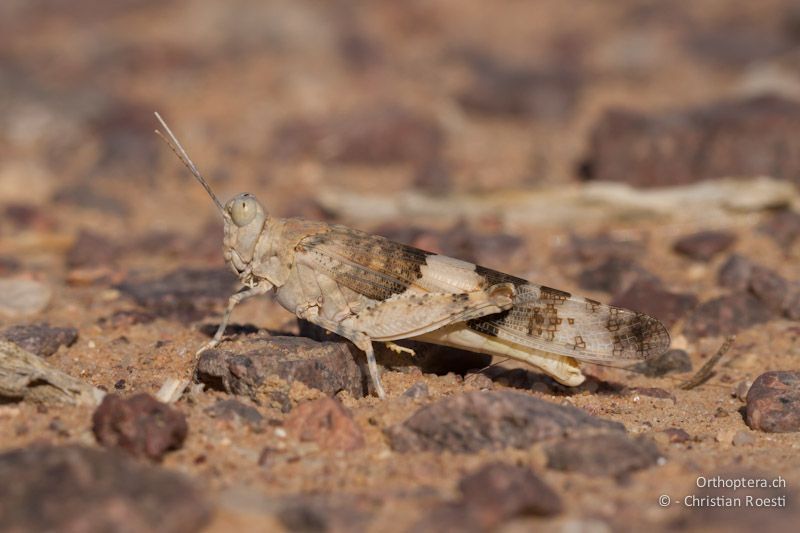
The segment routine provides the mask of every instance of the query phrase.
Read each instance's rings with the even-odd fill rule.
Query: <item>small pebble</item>
[[[732,440],[733,445],[738,447],[750,445],[754,443],[755,439],[753,435],[749,431],[740,430],[735,433]]]
[[[0,314],[11,318],[29,316],[43,311],[51,300],[51,291],[48,286],[40,282],[26,279],[0,278]]]

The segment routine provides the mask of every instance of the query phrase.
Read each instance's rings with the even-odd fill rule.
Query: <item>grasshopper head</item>
[[[252,260],[254,254],[257,241],[263,230],[267,219],[266,212],[258,200],[252,195],[248,193],[241,193],[230,200],[225,204],[223,212],[225,236],[224,243],[225,250],[224,254],[226,261],[240,274]]]
[[[263,230],[268,217],[265,210],[255,197],[248,193],[242,193],[236,196],[223,206],[220,201],[161,116],[155,112],[156,117],[166,132],[166,136],[156,129],[156,132],[168,145],[207,192],[224,219],[224,258],[240,276],[252,261],[259,236]]]

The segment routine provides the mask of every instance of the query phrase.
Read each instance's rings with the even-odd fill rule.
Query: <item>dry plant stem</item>
[[[55,403],[75,405],[96,405],[103,399],[104,392],[58,370],[53,368],[37,356],[10,342],[0,341],[0,397],[4,398],[43,403]]]
[[[736,337],[735,335],[727,338],[715,355],[710,358],[697,373],[688,380],[680,384],[678,388],[685,390],[690,390],[699,386],[708,380],[713,374],[713,369],[734,343]]]

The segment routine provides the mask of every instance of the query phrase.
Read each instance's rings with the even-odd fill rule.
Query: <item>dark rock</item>
[[[232,337],[237,337],[257,334],[264,331],[252,324],[234,324],[228,324],[225,330],[225,335]],[[216,334],[219,324],[204,324],[197,329],[211,339]]]
[[[732,246],[736,240],[736,235],[728,231],[703,231],[679,238],[674,244],[674,250],[678,253],[698,261],[708,261],[718,254],[726,250]]]
[[[53,231],[57,227],[57,223],[48,212],[43,208],[32,205],[11,203],[4,208],[2,218],[7,221],[16,229],[43,232]]]
[[[718,280],[721,285],[739,290],[747,289],[767,307],[775,313],[782,314],[792,320],[800,319],[800,284],[788,281],[775,271],[765,267],[737,254],[733,254],[721,268],[718,274]]]
[[[21,268],[21,264],[19,260],[13,257],[0,255],[0,276],[6,276],[18,272]]]
[[[10,341],[27,351],[43,357],[48,357],[55,353],[60,346],[70,346],[77,340],[78,334],[77,329],[69,327],[52,327],[46,323],[12,326],[0,331],[0,339]]]
[[[92,185],[86,184],[79,184],[65,187],[58,190],[52,197],[52,202],[61,205],[71,205],[79,208],[95,210],[103,213],[120,217],[124,217],[128,215],[130,210],[128,206],[121,201],[99,192]]]
[[[718,272],[718,285],[736,290],[745,290],[749,288],[752,272],[755,264],[745,257],[738,254],[732,254],[720,268]]]
[[[258,427],[264,418],[256,408],[234,399],[228,399],[226,400],[219,400],[212,406],[205,410],[206,413],[215,418],[234,421],[242,421],[253,427]]]
[[[600,263],[615,258],[631,261],[645,253],[645,247],[643,241],[615,239],[609,234],[603,233],[588,237],[582,237],[573,233],[562,254],[564,257],[586,263]]]
[[[473,369],[484,368],[490,365],[493,357],[485,354],[410,340],[401,340],[396,343],[415,351],[413,358],[410,354],[398,354],[388,349],[381,343],[375,343],[374,348],[377,360],[380,365],[390,368],[418,368],[424,373],[430,373],[438,375],[445,375],[452,372],[462,375]],[[298,319],[299,332],[301,336],[323,342],[339,342],[347,345],[351,351],[361,358],[361,352],[340,337],[304,320]]]
[[[442,504],[426,515],[411,530],[423,533],[432,532],[474,533],[486,531],[494,531],[505,522],[519,517],[530,516],[551,516],[559,514],[563,507],[559,495],[543,481],[529,468],[502,463],[490,463],[463,478],[459,484],[462,495],[457,501]]]
[[[354,421],[350,412],[338,401],[329,397],[319,399],[303,403],[295,407],[286,419],[284,425],[287,432],[292,438],[302,442],[315,442],[322,450],[352,451],[363,447],[365,443],[363,434],[358,424]]]
[[[402,396],[408,398],[414,399],[426,397],[429,395],[429,390],[427,384],[423,382],[418,382],[413,385],[403,392]]]
[[[414,177],[413,186],[426,193],[436,196],[442,196],[451,191],[452,185],[451,173],[444,162],[439,157],[420,165],[416,171]]]
[[[749,282],[749,286],[752,293],[767,306],[775,312],[779,313],[783,310],[786,297],[789,292],[790,284],[781,276],[777,272],[759,265],[755,265],[752,270]]]
[[[202,351],[197,366],[197,379],[213,388],[235,394],[255,397],[258,390],[270,376],[277,376],[289,385],[296,380],[332,396],[341,391],[347,391],[354,397],[363,397],[367,375],[353,357],[359,351],[347,342],[320,342],[300,337],[260,337],[248,339],[240,351],[217,349]]]
[[[106,266],[116,263],[119,259],[119,254],[120,248],[107,238],[89,231],[81,231],[72,247],[67,251],[66,263],[69,268],[97,267]]]
[[[94,169],[94,174],[106,178],[132,179],[137,178],[148,178],[155,175],[159,157],[163,156],[161,147],[152,142],[152,116],[148,116],[153,105],[138,102],[121,100],[114,102],[89,122],[93,135],[99,140],[100,148],[99,157]]]
[[[192,322],[210,314],[218,313],[222,306],[239,285],[235,275],[228,269],[179,269],[161,278],[148,281],[126,281],[117,287],[120,291],[132,298],[136,303],[159,316],[174,317],[184,322]]]
[[[323,160],[335,162],[380,165],[407,162],[425,164],[435,158],[443,143],[444,134],[435,121],[394,104],[366,109],[360,109],[344,115],[321,121],[297,120],[283,124],[276,130],[273,149],[278,157],[291,158],[314,156]]]
[[[472,230],[466,221],[459,221],[450,228],[444,231],[437,231],[411,227],[399,227],[392,225],[385,225],[378,228],[376,233],[406,244],[432,252],[445,255],[478,264],[484,264],[488,262],[503,263],[509,259],[522,248],[524,242],[519,236],[503,233],[487,231],[484,227],[481,232]]]
[[[451,502],[442,504],[436,507],[430,512],[424,515],[411,529],[414,533],[481,533],[486,530],[480,527],[478,523],[474,521],[470,514],[469,510],[458,502]]]
[[[677,293],[666,290],[657,283],[645,280],[638,280],[623,293],[615,297],[612,301],[612,305],[623,307],[645,313],[658,319],[668,328],[676,322],[697,305],[698,301],[694,295],[685,293]]]
[[[671,112],[661,116],[651,116],[620,110],[609,110],[600,120],[591,134],[589,154],[582,167],[585,179],[623,182],[642,187],[670,186],[729,176],[754,176],[767,175],[800,183],[800,148],[786,145],[786,139],[796,137],[800,131],[800,104],[780,97],[766,96],[739,101],[719,103],[691,110]]]
[[[692,438],[684,429],[680,428],[667,428],[662,432],[667,436],[669,443],[682,443],[687,442]]]
[[[475,452],[484,449],[500,449],[505,447],[524,448],[542,440],[590,430],[625,431],[622,424],[594,417],[577,408],[552,404],[524,393],[505,391],[477,391],[457,395],[423,407],[402,423],[387,428],[385,432],[393,449],[400,452],[431,451]]]
[[[474,519],[487,530],[504,521],[520,515],[551,516],[561,513],[562,505],[559,495],[529,468],[502,463],[491,463],[464,477],[459,484],[462,495],[461,503]]]
[[[5,531],[43,531],[88,532],[123,531],[134,533],[155,531],[181,533],[200,531],[211,519],[211,507],[190,481],[180,474],[133,461],[116,452],[75,446],[60,447],[36,445],[0,454],[0,478],[14,481],[0,484],[0,521]]]
[[[579,97],[582,83],[579,75],[575,72],[561,67],[533,68],[503,64],[500,60],[478,53],[468,53],[467,58],[472,68],[473,78],[471,84],[462,91],[456,98],[459,104],[467,111],[485,115],[516,118],[532,118],[557,120],[562,119],[571,113]]]
[[[800,237],[800,214],[789,210],[782,210],[772,216],[758,227],[759,231],[772,238],[781,249],[785,250],[789,250],[792,246]]]
[[[672,349],[659,356],[649,358],[643,362],[635,365],[632,369],[649,377],[661,377],[668,374],[689,372],[693,369],[691,359],[686,351],[678,349]]]
[[[570,472],[577,472],[587,475],[607,475],[618,476],[656,465],[661,455],[655,443],[645,438],[632,439],[623,433],[568,439],[548,446],[545,450],[549,468]]]
[[[747,394],[746,405],[746,422],[750,428],[767,432],[778,433],[800,431],[800,372],[794,371],[771,371],[760,375],[754,382]]]
[[[599,265],[585,269],[579,276],[578,281],[580,287],[589,290],[601,291],[616,294],[626,291],[638,281],[646,281],[656,287],[659,282],[658,278],[644,269],[631,259],[616,257],[611,257]]]
[[[385,55],[379,42],[363,31],[358,29],[357,25],[352,24],[339,36],[338,43],[338,48],[347,65],[351,68],[357,71],[364,71],[383,63]]]
[[[139,324],[147,324],[153,322],[157,317],[152,313],[145,311],[135,310],[122,310],[116,311],[109,316],[98,319],[98,324],[102,326],[108,326],[114,328],[128,327]]]
[[[106,396],[92,417],[92,429],[99,444],[108,447],[119,448],[134,456],[160,461],[167,452],[181,447],[188,433],[188,427],[184,415],[166,404],[159,402],[145,392],[126,398],[111,393]]]
[[[769,308],[758,299],[750,293],[740,292],[718,297],[699,305],[687,319],[684,329],[684,333],[690,340],[694,340],[705,337],[728,336],[755,325],[769,321],[773,315]]]
[[[713,66],[735,69],[744,69],[749,65],[759,62],[763,62],[790,50],[792,45],[785,32],[774,24],[768,25],[756,23],[748,16],[733,16],[711,24],[705,24],[685,33],[683,46],[698,59]],[[777,20],[783,17],[776,14]]]
[[[281,523],[288,531],[295,532],[311,533],[332,532],[352,532],[368,530],[372,504],[367,497],[363,496],[356,498],[346,495],[303,495],[283,499],[277,503],[278,508],[277,517]]]
[[[783,304],[784,315],[791,320],[800,320],[800,284],[794,283],[789,289]]]

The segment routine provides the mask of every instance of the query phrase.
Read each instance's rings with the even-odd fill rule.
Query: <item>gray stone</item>
[[[403,422],[387,428],[385,432],[393,449],[400,452],[429,451],[475,452],[483,449],[526,448],[542,440],[576,434],[586,431],[602,431],[623,432],[623,424],[594,417],[575,407],[556,405],[521,392],[501,391],[474,391],[447,398],[421,408]]]

